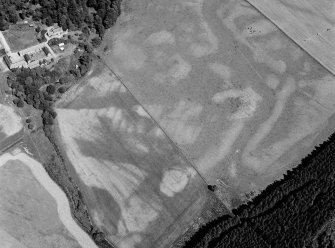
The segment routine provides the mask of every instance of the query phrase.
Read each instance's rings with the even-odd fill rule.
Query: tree
[[[59,87],[58,90],[59,93],[62,94],[66,92],[66,89],[63,87]]]
[[[103,25],[104,23],[105,28],[109,28],[113,26],[111,25],[114,25],[117,19],[118,15],[117,10],[114,9],[114,8],[110,8],[112,9],[109,9],[104,19]]]
[[[1,16],[0,19],[0,31],[4,31],[8,29],[9,27],[9,25],[7,21],[5,21]]]
[[[99,15],[95,15],[94,20],[94,22],[96,30],[100,37],[104,37],[103,36],[105,32],[105,27],[103,25],[101,17]]]
[[[53,25],[53,21],[51,17],[49,15],[46,19],[45,24],[49,27]]]
[[[46,91],[50,94],[54,94],[56,89],[55,90],[55,86],[51,84],[52,85],[48,85],[46,88]]]
[[[97,36],[94,38],[93,38],[91,42],[93,47],[95,47],[95,48],[100,46],[102,41],[101,42],[101,38]]]
[[[86,43],[84,46],[85,51],[88,53],[92,53],[93,52],[93,48],[92,45]]]
[[[16,105],[18,106],[16,107],[22,108],[24,106],[24,102],[20,99],[19,99]]]

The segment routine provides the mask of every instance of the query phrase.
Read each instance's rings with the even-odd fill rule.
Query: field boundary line
[[[187,163],[189,165],[195,170],[200,177],[205,183],[207,185],[209,185],[207,181],[204,176],[202,176],[198,169],[186,156],[182,151],[174,140],[169,136],[165,130],[158,122],[149,112],[142,104],[134,95],[125,84],[121,78],[121,77],[116,74],[113,69],[100,58],[99,59],[110,71],[120,82],[127,90],[129,93],[134,99],[145,111],[153,121],[155,125],[160,128],[169,141],[174,145],[174,147],[182,157]]]
[[[288,34],[289,33],[282,28],[281,29],[280,23],[277,24],[269,15],[262,11],[261,10],[258,6],[257,8],[257,4],[254,4],[254,0],[244,0],[257,10],[260,13],[273,24],[284,34],[299,47],[311,57],[316,61],[325,69],[331,74],[335,76],[335,70],[330,67],[326,65],[326,62],[323,62],[322,59],[320,59],[314,55],[304,47],[303,46],[301,43],[300,45],[298,39],[297,41],[292,37]],[[256,2],[258,1],[256,0],[255,0]]]

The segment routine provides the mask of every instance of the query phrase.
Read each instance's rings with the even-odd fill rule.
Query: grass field
[[[9,30],[4,31],[2,32],[12,52],[16,52],[34,45],[36,45],[39,43],[36,37],[36,33],[34,29],[34,27],[29,27],[29,25],[27,24],[21,24],[17,25],[11,25],[9,29]]]
[[[282,30],[300,46],[324,66],[335,75],[335,3],[327,0],[296,0],[292,1],[286,0],[279,1],[273,0],[247,0]]]

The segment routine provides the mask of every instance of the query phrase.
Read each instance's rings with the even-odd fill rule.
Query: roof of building
[[[48,30],[48,34],[53,34],[59,32],[63,32],[63,29],[60,27],[52,27]]]
[[[43,47],[42,49],[46,55],[50,54],[50,50],[46,47]]]
[[[10,59],[13,64],[24,61],[24,58],[17,53],[13,53],[9,56],[10,58]]]
[[[27,54],[23,55],[23,56],[27,63],[28,62],[31,60],[31,59],[29,55]]]

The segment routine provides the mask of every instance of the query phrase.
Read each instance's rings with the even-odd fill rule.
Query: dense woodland
[[[28,68],[20,68],[12,69],[12,71],[7,78],[7,84],[11,88],[11,92],[16,98],[12,101],[19,107],[23,107],[25,103],[32,106],[36,109],[42,110],[42,115],[44,130],[49,138],[51,134],[50,128],[56,117],[56,113],[53,109],[53,104],[61,94],[63,94],[69,86],[69,83],[74,82],[76,78],[80,78],[86,74],[90,67],[92,59],[92,54],[84,50],[83,54],[77,55],[76,63],[66,71],[64,72],[60,70],[51,70],[41,67],[37,67],[32,69]]]
[[[333,240],[330,236],[333,235],[331,231],[320,231],[334,218],[335,206],[335,134],[333,134],[328,141],[324,143],[303,160],[299,166],[291,171],[288,171],[283,180],[275,182],[269,186],[251,202],[246,205],[243,205],[233,211],[234,216],[223,216],[208,224],[202,228],[185,244],[184,248],[220,248],[224,247],[235,248],[261,248],[265,247],[280,248],[299,248],[306,247],[311,248],[318,247],[322,248],[329,247],[335,247]]]
[[[60,60],[50,69],[43,67],[38,67],[33,69],[25,68],[20,68],[12,69],[7,78],[7,84],[11,89],[11,93],[16,98],[12,101],[19,107],[23,107],[27,104],[40,111],[43,124],[44,138],[48,139],[54,150],[52,156],[43,164],[49,175],[56,183],[60,185],[68,197],[73,214],[84,230],[91,235],[91,236],[99,248],[111,248],[113,247],[106,239],[104,234],[91,224],[88,212],[79,189],[66,168],[65,163],[59,148],[55,141],[52,130],[52,126],[57,115],[53,108],[55,101],[72,85],[76,83],[78,79],[86,75],[91,66],[93,57],[93,47],[99,46],[106,29],[111,27],[115,22],[120,13],[120,8],[121,0],[0,0],[0,31],[8,29],[10,24],[14,24],[27,18],[31,18],[35,21],[40,21],[48,26],[58,23],[65,30],[80,30],[87,39],[93,30],[99,35],[92,39],[92,45],[80,38],[75,43],[70,36],[68,40],[58,39],[52,39],[48,42],[50,46],[56,45],[62,42],[64,43],[71,42],[78,45],[73,55],[69,64],[65,67]],[[36,31],[40,33],[40,41],[43,41],[45,30],[41,30],[39,26]],[[32,120],[27,118],[28,128],[33,129]]]
[[[79,29],[83,29],[87,26],[90,30],[94,28],[101,37],[104,35],[105,29],[110,28],[115,22],[121,12],[120,10],[121,0],[0,0],[0,30],[8,29],[8,25],[16,23],[18,21],[27,17],[31,17],[36,21],[41,21],[49,26],[57,22],[64,30],[68,29],[72,30]]]

